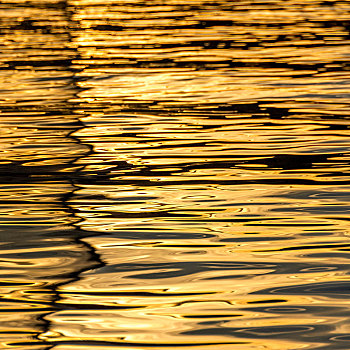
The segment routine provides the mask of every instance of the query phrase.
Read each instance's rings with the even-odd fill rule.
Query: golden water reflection
[[[0,105],[0,240],[0,308],[3,316],[0,325],[0,348],[25,350],[146,349],[194,348],[199,350],[258,349],[345,349],[349,347],[349,160],[349,0],[338,1],[219,1],[199,0],[149,1],[133,0],[5,1],[1,2]]]

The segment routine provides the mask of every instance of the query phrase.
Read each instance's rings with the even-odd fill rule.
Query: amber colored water
[[[350,0],[283,0],[2,0],[0,4],[0,208],[0,350],[33,350],[170,350],[174,349],[223,350],[350,349],[350,131]]]

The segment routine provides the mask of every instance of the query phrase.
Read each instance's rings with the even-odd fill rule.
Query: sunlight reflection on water
[[[1,305],[0,342],[2,349],[68,350],[97,349],[171,349],[179,347],[204,350],[259,349],[348,349],[349,241],[349,39],[350,1],[237,1],[181,0],[55,1],[49,0],[17,1],[4,0],[0,5],[0,93],[0,202]]]

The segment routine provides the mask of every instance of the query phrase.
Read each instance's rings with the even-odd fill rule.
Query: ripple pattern
[[[46,350],[171,349],[179,348],[199,350],[298,349],[343,350],[349,348],[350,243],[349,239],[350,157],[349,124],[350,0],[282,0],[167,0],[3,0],[0,5],[0,282],[0,349]]]

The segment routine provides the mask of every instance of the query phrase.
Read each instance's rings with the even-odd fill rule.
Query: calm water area
[[[350,349],[350,0],[1,0],[0,9],[0,350],[241,350]]]

